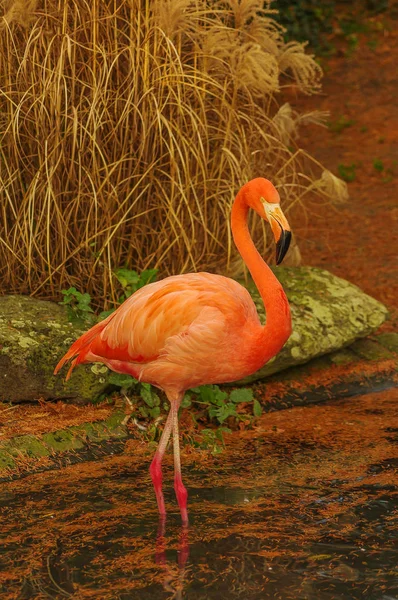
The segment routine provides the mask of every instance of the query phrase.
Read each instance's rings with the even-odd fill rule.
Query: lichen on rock
[[[54,377],[53,372],[58,361],[67,350],[72,342],[83,333],[82,328],[70,323],[65,308],[55,303],[36,299],[26,296],[11,296],[0,296],[0,400],[15,402],[55,398],[70,399],[77,402],[93,401],[107,389],[107,369],[102,365],[99,371],[92,370],[89,365],[79,368],[72,379],[66,383],[62,376]]]

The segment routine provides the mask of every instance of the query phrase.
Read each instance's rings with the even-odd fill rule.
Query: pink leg
[[[162,489],[162,473],[161,464],[170,436],[173,424],[172,415],[172,410],[170,410],[159,444],[149,469],[155,491],[159,512],[161,516],[166,515],[166,511]]]
[[[181,514],[183,525],[187,525],[188,523],[187,502],[188,494],[186,489],[182,482],[180,454],[178,419],[178,410],[181,399],[180,397],[177,402],[173,400],[171,407],[173,431],[173,439],[174,461],[175,472],[174,477],[174,485],[175,491]]]

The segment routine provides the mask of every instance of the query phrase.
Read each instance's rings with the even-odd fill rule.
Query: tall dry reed
[[[250,178],[261,175],[272,179],[281,192],[287,212],[314,191],[329,198],[345,197],[346,192],[340,182],[296,146],[297,127],[303,122],[322,119],[320,114],[298,115],[286,104],[278,106],[278,95],[283,85],[294,83],[304,94],[319,90],[321,69],[300,43],[283,41],[283,32],[261,0],[194,1],[182,0],[3,0],[0,36],[0,284],[2,292],[28,293],[57,299],[60,289],[72,285],[93,295],[98,305],[115,299],[113,268],[126,265],[137,270],[157,266],[162,275],[203,269],[227,271],[235,260],[228,219],[231,202],[238,188]],[[256,241],[261,252],[267,253],[266,230],[256,227]]]

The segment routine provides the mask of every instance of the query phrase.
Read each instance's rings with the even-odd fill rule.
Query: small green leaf
[[[344,180],[348,182],[351,182],[355,180],[356,176],[356,169],[357,165],[355,163],[349,164],[351,165],[338,164],[338,172],[340,177]]]
[[[151,418],[155,419],[159,417],[160,413],[160,407],[158,406],[156,406],[150,410],[149,413],[151,417]]]
[[[242,389],[237,389],[233,390],[230,394],[230,400],[235,403],[246,402],[251,402],[253,399],[253,393],[252,389],[246,388],[240,388]]]
[[[128,389],[132,387],[136,384],[138,383],[136,379],[131,376],[117,373],[112,373],[109,377],[109,383],[113,385],[115,385],[121,388]]]
[[[221,426],[217,428],[215,436],[216,438],[217,439],[222,442],[223,446],[224,444],[223,433],[231,433],[231,429],[230,429],[227,427]]]
[[[138,284],[138,288],[140,288],[147,284],[156,280],[156,278],[158,270],[156,269],[148,269],[141,272],[140,275]]]
[[[201,400],[205,403],[210,404],[216,405],[220,406],[229,395],[225,392],[221,391],[217,385],[203,385],[205,386],[200,386],[199,390]]]
[[[139,280],[139,276],[136,271],[123,268],[118,268],[114,273],[116,277],[121,284],[124,289],[127,285],[136,284]]]
[[[219,422],[219,423],[223,423],[228,417],[232,416],[236,417],[237,415],[235,405],[231,403],[228,403],[218,407],[211,407],[209,410],[209,416],[215,416]]]
[[[141,397],[144,401],[150,408],[154,408],[155,404],[155,400],[153,396],[150,384],[144,383],[141,384],[140,395]]]
[[[260,403],[257,399],[254,399],[253,404],[253,413],[255,417],[260,417],[263,411],[262,412],[262,407]]]
[[[140,406],[139,409],[140,414],[145,418],[148,418],[149,416],[149,409],[145,406]]]
[[[188,408],[192,405],[191,396],[189,393],[186,393],[181,403],[181,407],[184,408]]]

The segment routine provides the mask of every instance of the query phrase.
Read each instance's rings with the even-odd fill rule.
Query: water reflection
[[[182,593],[185,582],[185,569],[187,561],[189,557],[189,547],[188,534],[189,530],[187,525],[182,525],[178,543],[177,558],[178,571],[176,576],[174,566],[166,557],[166,517],[160,517],[156,541],[155,560],[156,564],[161,566],[164,572],[163,587],[164,591],[173,593],[170,597],[179,600],[183,598]]]
[[[185,459],[190,496],[190,526],[182,529],[171,486],[165,484],[166,504],[175,510],[158,523],[157,510],[145,461],[139,460],[139,447],[132,445],[124,455],[35,475],[3,485],[0,500],[2,524],[0,554],[0,598],[24,600],[33,599],[163,600],[170,599],[219,600],[390,600],[398,595],[396,535],[396,445],[391,438],[391,428],[396,417],[395,396],[387,394],[348,401],[332,408],[318,407],[268,415],[256,431],[243,432],[227,441],[229,452],[204,464],[203,457],[188,452]],[[164,471],[172,483],[172,459]],[[377,400],[379,415],[369,413],[370,406]]]

